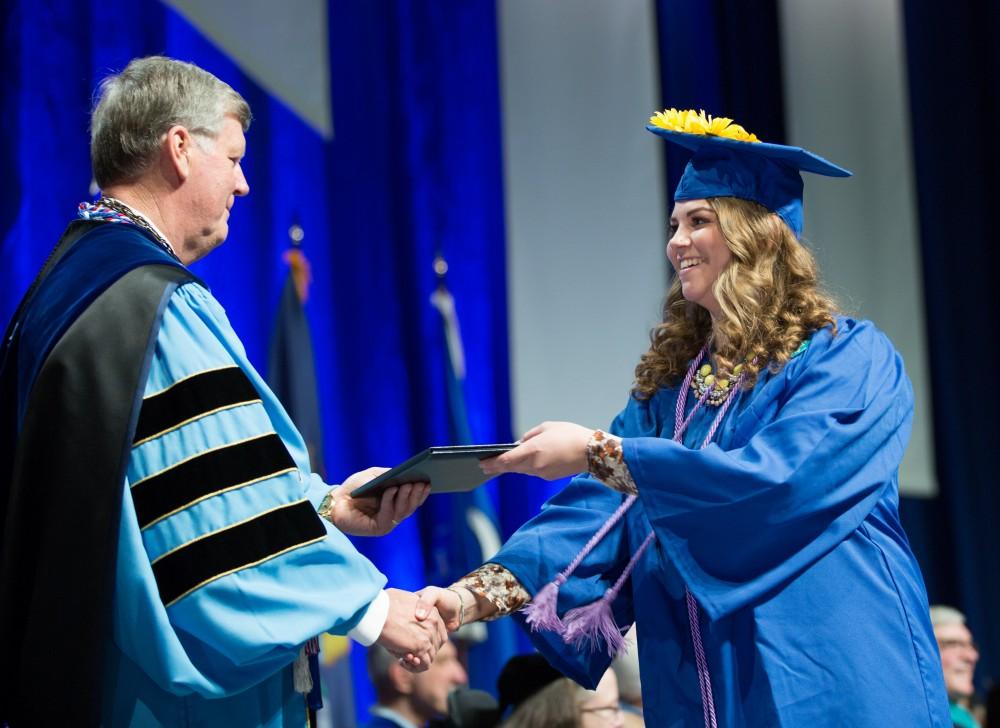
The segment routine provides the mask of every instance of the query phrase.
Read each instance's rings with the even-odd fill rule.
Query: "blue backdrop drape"
[[[989,0],[973,0],[949,5],[946,12],[929,0],[912,0],[902,4],[905,23],[914,162],[922,250],[930,365],[933,379],[934,434],[941,494],[933,500],[906,504],[911,537],[919,530],[926,535],[927,551],[923,565],[933,599],[957,606],[967,614],[970,627],[981,648],[979,678],[986,683],[997,680],[1000,667],[1000,581],[996,572],[1000,555],[1000,491],[992,458],[1000,446],[995,415],[1000,408],[1000,391],[972,373],[990,367],[1000,354],[995,268],[996,224],[993,213],[1000,191],[1000,142],[994,128],[1000,109],[996,80],[1000,74],[1000,7]]]
[[[4,89],[0,94],[0,118],[6,141],[0,148],[0,236],[0,320],[5,322],[90,185],[87,117],[96,81],[136,56],[161,53],[196,63],[230,83],[247,98],[254,112],[245,167],[252,194],[235,205],[227,243],[194,267],[224,305],[253,362],[265,369],[269,333],[285,272],[281,257],[292,222],[302,225],[315,279],[308,308],[313,334],[328,478],[335,482],[371,464],[393,465],[426,446],[450,442],[443,342],[438,314],[428,302],[436,282],[431,263],[438,246],[450,262],[449,283],[462,319],[467,361],[466,393],[472,439],[481,442],[510,440],[504,232],[496,13],[494,2],[438,4],[407,0],[330,4],[329,25],[335,140],[325,143],[290,111],[251,82],[236,65],[178,15],[155,0],[109,0],[82,2],[9,0],[2,4]],[[388,575],[391,585],[412,590],[425,585],[425,562],[419,536],[422,520],[440,518],[448,503],[439,501],[383,539],[357,539],[358,546]],[[488,491],[508,531],[535,511],[546,489],[515,482]],[[359,710],[372,702],[367,680],[356,679]],[[494,662],[499,669],[514,645],[505,640]],[[363,650],[354,650],[355,676],[363,675]],[[493,688],[493,675],[479,675],[480,686]]]
[[[655,0],[659,53],[661,108],[702,109],[712,115],[730,117],[763,140],[784,144],[785,133],[777,0],[742,2],[738,0]],[[673,194],[690,154],[676,145],[663,144],[666,161],[668,209],[672,208]]]

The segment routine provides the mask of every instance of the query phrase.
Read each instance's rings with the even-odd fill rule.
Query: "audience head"
[[[428,721],[445,716],[448,712],[448,697],[451,692],[467,683],[467,674],[460,661],[455,645],[450,641],[441,646],[434,661],[426,671],[419,673],[410,673],[387,650],[375,644],[368,648],[367,661],[369,676],[374,686],[378,703],[397,712],[415,724],[422,725]]]
[[[560,677],[548,683],[518,704],[508,719],[502,723],[503,728],[623,728],[624,716],[620,706],[616,679],[613,671],[608,669],[595,690],[584,689],[568,678]]]
[[[939,605],[930,607],[931,621],[939,649],[944,678],[947,691],[951,700],[956,701],[967,698],[974,693],[973,676],[980,655],[966,624],[966,619],[963,613],[950,606]]]

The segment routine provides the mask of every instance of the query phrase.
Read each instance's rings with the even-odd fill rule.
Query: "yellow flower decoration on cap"
[[[671,131],[681,132],[690,134],[716,136],[746,142],[754,143],[761,141],[753,134],[748,132],[740,125],[733,123],[732,119],[721,117],[714,118],[703,110],[697,112],[693,110],[679,110],[673,108],[657,112],[649,119],[652,125]]]

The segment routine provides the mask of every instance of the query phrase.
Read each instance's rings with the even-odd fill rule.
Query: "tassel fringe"
[[[303,648],[293,663],[293,681],[295,692],[302,694],[309,694],[313,688],[313,683],[309,665],[309,659],[305,648]]]
[[[596,652],[600,647],[602,640],[609,656],[614,658],[625,648],[625,638],[621,630],[615,622],[611,606],[614,595],[608,591],[602,598],[592,603],[572,609],[567,613],[564,621],[563,640],[577,649],[586,649],[591,652]]]
[[[533,631],[549,631],[562,632],[564,628],[563,622],[557,614],[557,604],[559,587],[567,580],[561,573],[555,579],[540,590],[531,601],[524,608],[526,622]]]

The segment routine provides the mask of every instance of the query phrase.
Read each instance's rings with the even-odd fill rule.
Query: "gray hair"
[[[252,119],[249,106],[240,94],[210,73],[192,64],[160,56],[133,59],[121,73],[107,77],[100,84],[91,118],[91,157],[95,181],[102,187],[134,180],[146,170],[156,157],[158,147],[164,135],[172,126],[181,125],[193,134],[214,139],[218,134],[226,115],[234,115],[246,132]]]
[[[945,605],[933,605],[929,610],[931,622],[933,627],[955,624],[966,624],[966,618],[964,614],[956,608]]]

